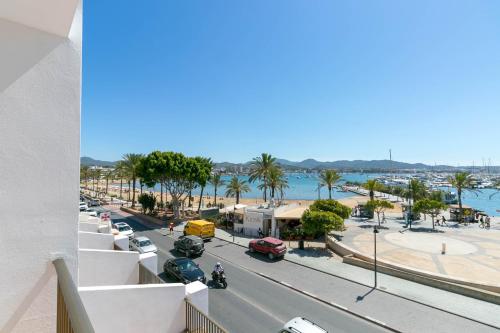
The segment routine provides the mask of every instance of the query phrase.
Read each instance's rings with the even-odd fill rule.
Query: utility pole
[[[373,228],[374,238],[374,288],[377,288],[377,254],[376,239],[377,233],[379,233],[377,226],[376,224]]]

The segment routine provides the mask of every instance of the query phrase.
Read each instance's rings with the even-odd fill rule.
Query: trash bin
[[[302,240],[299,240],[298,245],[299,245],[299,249],[304,250],[304,240],[300,239]]]

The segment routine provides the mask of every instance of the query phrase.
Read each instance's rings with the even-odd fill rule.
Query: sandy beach
[[[335,199],[348,207],[353,208],[359,204],[366,203],[370,198],[366,196],[352,194],[354,195],[352,197],[337,199]],[[240,204],[253,205],[264,203],[263,198],[250,198],[240,197]],[[221,203],[225,206],[230,206],[236,204],[236,199],[223,196],[217,195],[217,204]],[[286,204],[297,204],[309,206],[315,201],[313,200],[300,200],[296,199],[292,200],[286,199],[282,201]],[[108,196],[113,195],[119,197],[119,183],[113,183],[108,186]],[[208,193],[203,195],[202,202],[202,206],[206,207],[210,202],[211,206],[214,202],[214,198],[213,193]],[[393,209],[388,209],[386,213],[401,213],[401,206],[399,203],[395,203]],[[194,195],[191,202],[193,207],[198,207],[200,198],[198,195]],[[125,201],[129,198],[129,193],[128,188],[124,187],[122,191],[122,196]],[[171,201],[171,197],[167,193],[163,193],[163,202]],[[105,190],[105,182],[101,181],[99,185],[99,190]],[[160,192],[154,192],[159,202],[160,200]],[[136,189],[136,201],[138,196],[140,193],[140,189]],[[143,190],[145,193],[149,192],[149,190]],[[223,189],[219,192],[223,193]],[[132,196],[130,192],[130,200]]]

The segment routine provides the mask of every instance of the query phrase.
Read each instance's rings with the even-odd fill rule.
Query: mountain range
[[[325,169],[354,170],[362,170],[366,171],[375,170],[426,170],[430,169],[439,170],[452,170],[457,168],[451,166],[443,165],[432,166],[421,163],[409,163],[386,160],[354,160],[350,161],[346,160],[330,161],[318,161],[314,159],[307,159],[298,162],[279,158],[275,161],[286,169],[291,170],[314,169],[320,170]],[[90,157],[81,157],[81,165],[94,166],[113,167],[117,162],[109,161],[96,160]],[[242,163],[221,162],[215,163],[215,167],[228,169],[239,168],[248,168],[250,163],[251,162]],[[462,167],[467,169],[472,167]]]

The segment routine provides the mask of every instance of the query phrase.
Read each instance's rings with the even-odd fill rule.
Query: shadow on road
[[[316,258],[325,257],[330,258],[334,257],[333,253],[323,247],[307,247],[303,250],[296,248],[294,248],[288,251],[289,253],[299,255],[297,256],[304,257],[312,257]]]

